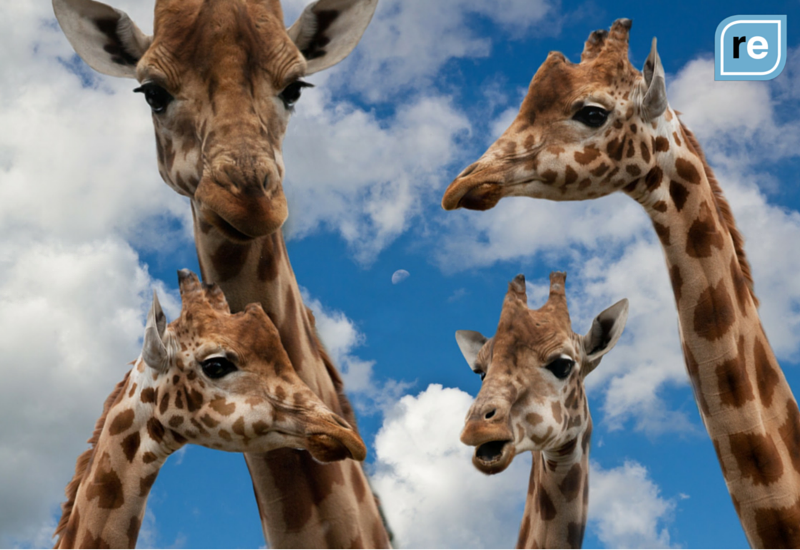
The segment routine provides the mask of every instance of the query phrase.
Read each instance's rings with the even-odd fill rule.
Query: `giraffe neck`
[[[662,123],[654,149],[657,153],[657,167],[630,194],[642,203],[650,216],[663,248],[678,309],[680,333],[687,367],[701,416],[714,445],[730,494],[750,544],[755,547],[800,547],[800,416],[797,403],[769,344],[760,321],[750,279],[750,272],[729,207],[693,135],[673,115],[671,123]]]
[[[371,491],[361,464],[351,460],[326,464],[317,463],[308,452],[282,449],[263,454],[247,453],[245,457],[252,478],[265,536],[271,547],[388,547],[389,540],[377,502]],[[243,244],[233,243],[222,236],[218,231],[195,215],[195,241],[204,281],[217,283],[223,291],[233,312],[241,311],[248,303],[259,302],[278,329],[283,344],[299,376],[330,409],[341,415],[357,430],[355,417],[342,388],[341,378],[316,337],[313,318],[305,306],[290,263],[281,231]]]
[[[153,387],[152,370],[144,368],[140,358],[137,367],[128,374],[107,399],[103,414],[97,423],[94,436],[89,440],[93,447],[78,458],[75,477],[67,489],[68,499],[56,533],[59,537],[55,548],[135,548],[149,493],[160,469],[169,455],[183,445],[180,436],[175,436],[154,418],[156,392]]]
[[[554,451],[534,451],[525,508],[517,544],[517,548],[580,548],[582,544],[588,509],[588,473],[589,469],[588,454],[592,425],[589,417],[586,429],[581,435],[561,449]]]

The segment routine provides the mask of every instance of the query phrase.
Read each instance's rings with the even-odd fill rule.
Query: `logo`
[[[785,65],[787,50],[787,19],[786,15],[740,15],[726,18],[717,26],[715,42],[715,80],[771,80],[781,73]]]

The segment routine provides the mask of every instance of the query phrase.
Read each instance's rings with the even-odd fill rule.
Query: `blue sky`
[[[800,282],[798,173],[800,144],[800,36],[793,26],[800,9],[797,2],[671,2],[669,6],[638,2],[550,2],[543,0],[383,0],[356,53],[335,68],[315,76],[297,106],[284,145],[290,218],[286,225],[289,252],[296,276],[317,316],[322,336],[344,374],[369,451],[369,468],[400,546],[511,546],[516,540],[527,484],[528,462],[520,457],[505,473],[487,479],[472,469],[469,450],[457,441],[465,410],[480,387],[454,343],[455,329],[494,333],[507,283],[519,272],[527,277],[531,305],[541,305],[550,270],[568,271],[567,290],[575,331],[583,333],[596,313],[628,296],[632,313],[624,337],[587,381],[594,423],[591,507],[585,546],[743,547],[747,546],[689,388],[678,343],[675,307],[658,241],[639,205],[623,196],[569,205],[508,198],[490,212],[444,212],[439,205],[445,186],[483,151],[511,121],[535,71],[551,49],[578,61],[587,34],[624,16],[633,19],[630,48],[633,64],[641,67],[655,35],[667,76],[669,102],[695,131],[732,204],[751,259],[765,328],[791,386],[800,389]],[[130,82],[91,75],[73,55],[46,2],[12,4],[0,25],[0,82],[5,95],[0,112],[0,278],[0,354],[5,382],[0,389],[0,545],[47,546],[66,484],[108,392],[138,353],[151,288],[157,287],[171,319],[178,309],[175,269],[197,269],[187,202],[165,187],[157,172],[149,110]],[[153,488],[139,546],[260,547],[264,542],[243,457],[191,447],[170,458]],[[787,14],[789,51],[783,75],[770,82],[713,82],[713,41],[717,23],[739,13]],[[114,2],[149,32],[153,2]],[[298,15],[306,0],[284,2],[288,24]],[[392,274],[401,268],[411,275],[393,285]]]

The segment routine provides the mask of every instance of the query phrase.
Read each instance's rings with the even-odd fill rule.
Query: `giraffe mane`
[[[312,334],[317,347],[318,352],[335,389],[341,410],[341,415],[351,426],[354,431],[358,434],[358,430],[354,410],[344,390],[344,384],[340,374],[327,352],[317,332],[315,316],[310,308],[306,307],[306,311],[310,322],[313,329]],[[394,535],[389,525],[380,499],[372,487],[369,477],[367,477],[367,482],[374,499],[383,525],[390,543],[394,542]],[[363,462],[357,465],[363,469]]]
[[[125,375],[122,381],[117,384],[105,401],[103,407],[103,412],[96,422],[92,436],[87,442],[92,446],[82,453],[77,459],[74,476],[65,489],[67,499],[62,505],[62,516],[52,537],[59,537],[54,547],[57,548],[64,534],[73,510],[78,490],[89,470],[96,447],[105,424],[108,412],[125,388],[130,374],[130,370]]]
[[[747,259],[744,249],[744,239],[736,226],[733,214],[729,204],[723,193],[722,189],[706,159],[704,154],[694,134],[679,120],[682,129],[688,143],[700,159],[712,190],[714,199],[721,216],[722,221],[731,236],[734,246],[737,259],[743,276],[746,282],[748,289],[756,307],[760,305],[755,293],[750,264]]]

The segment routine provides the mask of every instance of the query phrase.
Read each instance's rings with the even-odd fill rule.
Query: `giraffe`
[[[230,452],[265,451],[286,447],[307,449],[318,461],[327,462],[351,458],[363,461],[367,451],[359,435],[338,415],[332,412],[299,378],[281,344],[278,332],[259,304],[251,304],[233,316],[219,286],[201,284],[193,273],[185,269],[178,272],[182,307],[180,317],[168,325],[155,293],[146,324],[141,355],[108,397],[90,441],[92,447],[78,458],[75,475],[67,490],[67,499],[57,531],[57,548],[134,548],[151,487],[168,456],[189,442]]]
[[[495,336],[488,338],[475,331],[456,331],[456,340],[471,369],[482,377],[482,387],[467,416],[461,439],[463,443],[476,447],[472,462],[478,470],[488,475],[504,471],[518,453],[531,450],[533,457],[528,492],[517,548],[581,548],[587,518],[589,490],[588,480],[589,464],[588,459],[592,425],[583,379],[598,366],[603,356],[611,350],[622,335],[628,314],[628,300],[623,299],[596,316],[589,332],[583,336],[572,332],[565,291],[566,272],[553,272],[550,276],[550,291],[548,301],[538,310],[529,310],[524,276],[520,274],[509,285]]]
[[[289,117],[306,84],[301,78],[329,67],[346,57],[358,43],[374,12],[378,0],[319,0],[308,5],[296,22],[286,30],[279,0],[155,0],[154,36],[145,36],[125,13],[92,0],[53,0],[54,11],[64,32],[78,54],[95,70],[112,76],[134,78],[151,109],[155,133],[159,174],[173,190],[190,198],[197,252],[203,281],[218,283],[234,312],[258,301],[279,330],[282,342],[299,376],[325,404],[358,429],[339,374],[317,338],[312,314],[305,306],[289,259],[281,227],[288,214],[282,187],[284,168],[281,148]],[[361,465],[351,460],[321,465],[308,452],[280,449],[265,453],[245,453],[266,540],[273,547],[389,547],[391,537]]]
[[[591,32],[578,64],[571,63],[560,53],[552,51],[534,76],[515,121],[478,161],[464,170],[447,188],[442,203],[444,208],[490,209],[504,196],[525,196],[555,200],[590,200],[620,190],[641,204],[649,215],[664,252],[678,311],[679,327],[685,361],[702,420],[713,443],[731,498],[750,544],[755,547],[800,547],[800,413],[795,399],[772,350],[760,322],[749,264],[730,207],[695,137],[668,104],[664,72],[654,39],[641,74],[628,62],[629,19],[619,19],[609,29]]]

